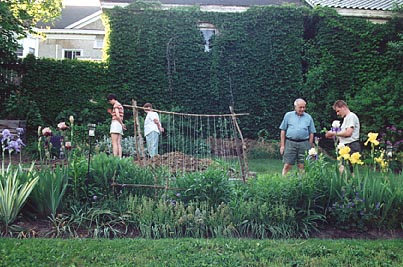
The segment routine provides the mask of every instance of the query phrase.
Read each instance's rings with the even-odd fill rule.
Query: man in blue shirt
[[[312,117],[307,113],[305,111],[306,107],[306,103],[303,99],[299,98],[294,101],[295,110],[286,113],[280,126],[281,133],[280,134],[280,153],[283,157],[284,166],[282,172],[284,177],[296,162],[299,170],[303,171],[304,167],[305,154],[307,150],[314,146],[313,144],[316,131]]]

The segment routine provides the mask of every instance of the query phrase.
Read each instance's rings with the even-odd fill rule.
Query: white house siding
[[[94,48],[95,45],[96,35],[54,35],[52,36],[48,36],[47,40],[40,41],[38,55],[38,57],[43,58],[43,57],[48,58],[63,59],[64,55],[64,50],[82,50],[81,59],[102,60],[102,48]]]

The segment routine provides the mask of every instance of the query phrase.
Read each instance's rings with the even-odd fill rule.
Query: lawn
[[[0,245],[0,266],[140,266],[184,266],[188,267],[211,266],[308,266],[312,267],[317,266],[403,266],[403,243],[399,240],[324,240],[316,239],[302,240],[298,239],[282,240],[223,239],[196,239],[184,238],[182,239],[165,239],[157,240],[135,239],[68,239],[64,240],[56,239],[3,239]]]
[[[277,159],[248,159],[248,163],[249,171],[259,173],[257,174],[268,173],[280,173],[282,172],[283,164],[281,160]]]

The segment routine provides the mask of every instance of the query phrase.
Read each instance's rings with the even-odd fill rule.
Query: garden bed
[[[366,232],[361,232],[336,229],[333,227],[323,227],[319,232],[315,232],[311,234],[310,238],[325,239],[364,239],[368,240],[387,239],[403,239],[403,230],[399,229],[393,230],[370,230]],[[55,228],[52,224],[49,219],[40,219],[36,220],[21,220],[16,223],[17,226],[24,230],[21,232],[20,237],[25,238],[51,238],[55,237]],[[82,238],[92,238],[91,233],[92,231],[85,229],[79,229],[77,232],[77,237]],[[122,237],[129,238],[135,238],[140,237],[138,229],[131,229]],[[121,230],[124,231],[123,224]]]

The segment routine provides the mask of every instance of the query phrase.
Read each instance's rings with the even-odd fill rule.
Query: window
[[[17,47],[16,53],[17,57],[23,57],[23,49],[24,48],[20,47],[18,49]]]
[[[103,39],[99,39],[97,38],[94,43],[94,48],[97,49],[102,49],[104,44],[104,39],[102,38]]]
[[[202,22],[201,24],[200,22],[198,26],[203,36],[205,42],[204,45],[204,50],[205,52],[209,52],[211,49],[210,42],[213,36],[217,34],[218,32],[214,25],[209,23]]]
[[[81,56],[82,56],[82,50],[63,50],[63,58],[66,59],[76,59]]]

